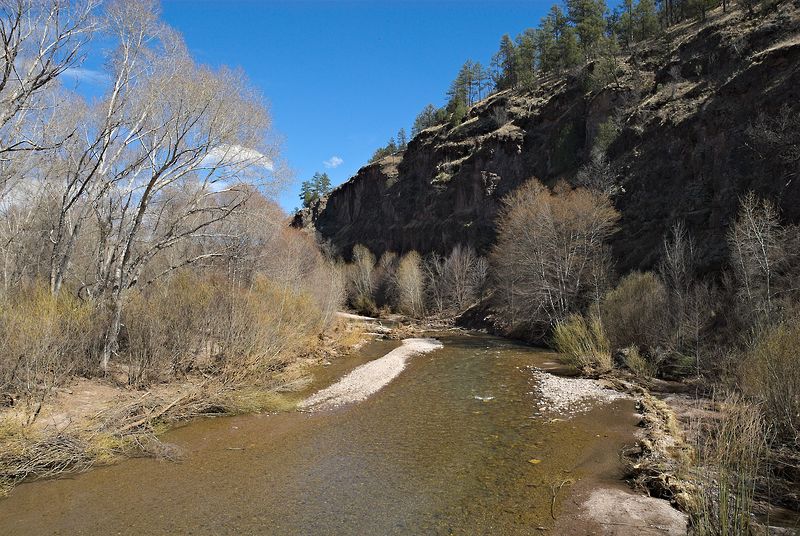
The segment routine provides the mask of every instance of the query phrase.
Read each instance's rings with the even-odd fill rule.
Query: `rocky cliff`
[[[384,251],[447,251],[458,243],[470,243],[483,252],[490,248],[495,234],[495,219],[503,197],[532,176],[550,185],[562,180],[574,183],[581,169],[591,165],[593,154],[605,154],[608,165],[597,164],[592,172],[609,174],[618,188],[614,200],[623,217],[612,247],[620,270],[651,267],[658,259],[663,235],[675,221],[684,220],[698,243],[702,270],[716,270],[727,258],[725,236],[742,194],[750,189],[776,200],[786,221],[800,221],[800,8],[795,3],[784,2],[769,12],[752,18],[740,11],[711,13],[706,22],[689,22],[672,28],[658,39],[635,46],[619,63],[615,79],[599,80],[596,62],[576,72],[540,80],[536,89],[498,93],[472,107],[465,121],[457,126],[441,125],[423,131],[411,141],[405,151],[364,167],[305,218],[346,257],[355,243],[363,243],[379,256]],[[294,222],[301,226],[304,218],[298,214]]]

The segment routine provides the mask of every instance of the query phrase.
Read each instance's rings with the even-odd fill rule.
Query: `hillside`
[[[346,258],[354,244],[363,243],[377,255],[385,251],[447,252],[457,243],[469,243],[485,253],[493,243],[495,219],[504,196],[533,176],[553,187],[561,179],[575,184],[582,167],[590,177],[608,176],[613,184],[614,202],[623,215],[612,245],[618,268],[623,271],[651,267],[657,262],[664,232],[677,221],[684,220],[697,241],[700,270],[715,271],[727,261],[725,233],[737,210],[739,197],[750,189],[777,202],[787,223],[800,221],[800,184],[798,180],[800,127],[800,7],[785,2],[769,12],[751,18],[741,10],[711,12],[705,22],[689,21],[672,27],[656,39],[637,44],[618,59],[616,78],[597,85],[598,60],[575,72],[541,79],[534,90],[510,90],[494,94],[471,108],[462,125],[429,127],[410,141],[406,150],[364,167],[311,212],[295,216],[295,226],[311,223]]]

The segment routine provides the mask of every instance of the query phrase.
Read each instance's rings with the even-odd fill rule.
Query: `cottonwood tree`
[[[445,257],[434,253],[428,256],[424,265],[427,294],[431,307],[439,313],[449,312],[456,313],[463,311],[483,296],[484,287],[488,271],[488,262],[483,257],[479,257],[472,247],[459,244]]]
[[[612,197],[618,194],[621,190],[621,186],[618,184],[617,175],[606,156],[604,151],[596,150],[592,150],[589,161],[580,168],[575,177],[575,185],[593,191]]]
[[[371,312],[375,309],[374,294],[374,283],[373,272],[375,268],[375,257],[366,246],[358,244],[353,247],[352,256],[352,262],[348,268],[348,291],[352,305],[358,309],[365,312]]]
[[[424,303],[425,297],[425,280],[422,265],[422,258],[415,250],[403,255],[399,262],[394,277],[394,284],[397,304],[400,311],[414,318],[419,318],[423,316],[425,311]]]
[[[756,120],[749,124],[745,132],[748,140],[747,145],[755,152],[759,159],[780,163],[788,168],[787,179],[800,174],[800,111],[792,110],[786,103],[774,116],[762,113],[757,116]]]
[[[523,185],[507,199],[498,226],[498,239],[491,257],[491,262],[498,291],[498,309],[506,320],[515,319],[525,325],[510,327],[530,330],[529,335],[539,336],[572,313],[580,311],[602,293],[597,287],[604,284],[608,255],[606,241],[614,231],[619,214],[612,205],[607,195],[582,188],[570,189],[560,185],[554,193],[535,179]]]
[[[447,295],[452,306],[458,311],[462,311],[471,305],[482,293],[486,275],[486,264],[485,260],[477,256],[473,247],[460,245],[455,246],[444,262],[444,283]]]
[[[751,191],[741,199],[739,213],[728,234],[728,241],[731,252],[731,261],[738,285],[740,298],[752,311],[768,320],[774,312],[774,299],[776,295],[775,280],[779,269],[787,257],[784,245],[785,237],[777,209],[773,203],[765,199],[760,199]]]
[[[667,309],[670,319],[672,334],[671,344],[679,351],[694,354],[697,369],[699,374],[701,334],[710,321],[714,298],[713,288],[696,277],[696,251],[694,241],[682,221],[678,221],[664,237],[662,257],[659,267],[659,274],[666,287],[668,304]]]
[[[103,15],[102,24],[104,35],[117,46],[109,59],[109,88],[105,97],[90,107],[75,96],[59,108],[67,108],[67,114],[76,126],[76,135],[56,151],[66,164],[62,185],[57,188],[58,216],[49,238],[53,245],[50,266],[50,287],[53,294],[59,293],[70,266],[75,246],[85,224],[102,198],[138,166],[144,162],[145,155],[140,151],[140,160],[129,158],[133,145],[137,144],[151,110],[151,104],[137,99],[137,92],[147,85],[147,79],[158,67],[156,58],[170,58],[183,53],[181,42],[170,29],[159,21],[155,1],[133,3],[117,0],[106,5]]]
[[[2,0],[0,4],[0,43],[3,53],[0,57],[0,158],[7,159],[12,152],[43,149],[42,144],[34,136],[26,123],[27,117],[43,103],[37,102],[37,96],[55,81],[58,76],[81,59],[82,48],[89,39],[95,27],[95,22],[92,15],[99,2],[95,0],[74,1],[58,0]]]
[[[678,345],[683,340],[683,326],[687,317],[693,288],[695,281],[694,273],[695,257],[695,250],[694,243],[683,222],[675,223],[668,234],[664,236],[662,259],[659,266],[659,271],[668,291],[670,303],[669,310],[673,316],[673,323],[676,328]]]
[[[137,285],[144,270],[156,257],[189,240],[213,241],[212,226],[241,209],[252,193],[276,180],[271,172],[277,149],[268,142],[270,118],[260,98],[248,85],[241,73],[225,69],[215,70],[194,64],[182,47],[174,47],[172,54],[159,58],[134,86],[125,117],[133,121],[126,129],[124,149],[110,166],[109,174],[114,182],[93,205],[99,236],[96,280],[91,291],[108,305],[110,320],[101,359],[104,370],[117,346],[123,304],[128,293]],[[188,264],[224,254],[219,246],[179,260],[151,278],[155,279]]]

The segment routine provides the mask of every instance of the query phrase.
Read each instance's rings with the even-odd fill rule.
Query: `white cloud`
[[[69,67],[63,71],[62,76],[70,78],[80,83],[83,82],[93,85],[104,85],[110,82],[110,78],[105,72],[79,67]]]
[[[336,168],[339,166],[344,162],[342,158],[338,156],[334,155],[329,159],[324,161],[323,164],[326,168]]]
[[[222,146],[211,149],[205,157],[200,161],[200,168],[212,168],[219,165],[223,162],[228,166],[243,166],[241,165],[261,167],[269,171],[274,171],[274,164],[270,159],[256,150],[249,148],[236,145],[230,146]]]

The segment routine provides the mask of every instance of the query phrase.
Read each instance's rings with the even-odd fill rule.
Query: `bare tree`
[[[457,311],[462,311],[471,306],[482,292],[486,273],[486,265],[476,254],[473,248],[468,246],[456,245],[444,262],[444,282],[449,303]]]
[[[758,315],[763,315],[768,319],[774,311],[774,302],[775,293],[774,282],[777,270],[786,258],[784,243],[784,231],[780,223],[777,208],[768,200],[758,198],[753,192],[749,192],[740,201],[740,209],[737,217],[728,234],[728,240],[731,251],[731,259],[739,290],[739,295],[747,306]]]
[[[144,163],[145,154],[139,152],[139,158],[125,158],[139,140],[148,117],[153,110],[149,103],[135,110],[137,91],[147,83],[147,77],[156,68],[153,62],[157,57],[174,57],[175,49],[180,47],[180,43],[166,26],[159,22],[157,6],[153,0],[134,3],[117,0],[106,5],[103,15],[103,27],[106,37],[117,45],[109,59],[110,71],[110,84],[106,97],[91,108],[81,101],[69,103],[70,116],[77,128],[75,137],[57,151],[66,163],[66,169],[57,195],[59,206],[57,218],[50,236],[52,247],[50,270],[50,287],[53,294],[58,293],[68,270],[76,242],[87,219],[103,197],[138,166]]]
[[[584,188],[595,191],[612,197],[622,191],[622,187],[618,184],[616,175],[603,151],[593,150],[591,153],[590,160],[583,166],[579,170],[575,177],[575,186]]]
[[[800,173],[800,112],[791,109],[786,103],[776,115],[772,116],[762,113],[747,127],[746,132],[749,147],[756,153],[759,158],[779,162],[787,167],[789,177]]]
[[[445,259],[436,253],[431,253],[425,260],[423,267],[425,278],[425,284],[427,299],[431,309],[440,315],[444,311],[447,298],[447,292],[445,282]]]
[[[94,206],[100,232],[97,279],[94,291],[108,303],[111,321],[103,351],[102,362],[104,369],[116,349],[123,303],[128,291],[137,285],[145,267],[157,256],[185,241],[214,238],[208,235],[213,225],[241,209],[256,189],[270,185],[277,148],[268,143],[270,119],[258,95],[249,88],[241,73],[223,69],[217,71],[195,64],[181,47],[175,47],[175,53],[162,58],[165,68],[151,71],[137,84],[127,117],[133,118],[135,129],[126,129],[132,139],[110,170],[115,182]],[[188,264],[224,254],[220,249],[207,250],[180,260],[153,277],[159,277]]]
[[[95,27],[93,12],[98,4],[97,0],[70,1],[64,0],[1,0],[0,5],[0,42],[3,52],[0,62],[0,160],[5,160],[13,152],[43,149],[42,145],[26,125],[27,116],[41,104],[35,101],[38,95],[67,69],[80,61],[82,49]]]
[[[351,304],[358,309],[365,312],[374,312],[375,307],[374,296],[374,282],[373,273],[375,266],[375,257],[366,246],[358,244],[353,247],[353,261],[349,268],[348,281],[348,285]]]
[[[604,279],[598,272],[606,267],[607,250],[606,241],[613,232],[619,216],[606,195],[580,188],[572,190],[559,185],[555,194],[536,180],[531,180],[509,197],[499,222],[498,240],[492,255],[492,265],[496,280],[499,311],[508,323],[513,318],[524,326],[509,325],[511,329],[537,330],[534,336],[541,336],[557,322],[587,306],[596,294],[595,283]]]
[[[446,258],[435,254],[430,255],[424,264],[424,268],[428,300],[432,309],[440,313],[457,313],[462,312],[483,296],[488,269],[488,262],[483,258],[478,256],[472,247],[458,244]]]
[[[416,251],[411,251],[402,257],[399,263],[395,276],[394,284],[396,291],[398,308],[403,313],[416,318],[421,318],[424,314],[425,282],[422,264],[422,259]]]
[[[672,322],[675,333],[675,344],[680,347],[685,336],[684,327],[689,316],[689,312],[695,280],[694,275],[695,250],[693,241],[682,221],[678,221],[664,238],[662,259],[659,267],[659,271],[668,291],[669,305],[668,309],[672,316]]]

